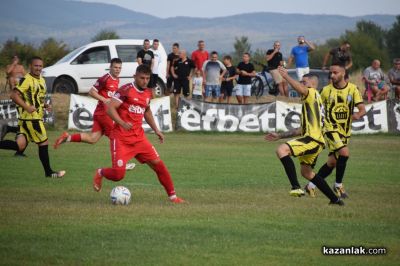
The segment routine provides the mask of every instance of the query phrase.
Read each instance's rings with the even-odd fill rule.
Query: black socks
[[[296,189],[300,188],[300,185],[297,178],[295,166],[293,161],[289,155],[285,156],[280,159],[284,167],[286,173],[288,177],[292,187],[292,189]]]

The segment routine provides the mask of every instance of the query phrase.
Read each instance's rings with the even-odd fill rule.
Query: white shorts
[[[237,84],[235,88],[236,90],[236,96],[251,96],[251,84]]]
[[[302,77],[306,74],[308,74],[310,71],[309,67],[305,67],[301,68],[296,68],[296,73],[299,81],[301,81]]]

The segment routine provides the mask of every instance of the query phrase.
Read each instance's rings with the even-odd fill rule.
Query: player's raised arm
[[[160,130],[158,128],[154,120],[154,118],[151,110],[148,106],[144,114],[144,118],[145,120],[155,133],[158,137],[160,141],[160,143],[163,143],[164,141],[164,136]]]
[[[290,77],[290,76],[285,68],[279,65],[278,70],[282,77],[283,78],[300,94],[306,96],[304,95],[308,95],[308,88],[304,85]]]
[[[129,130],[132,128],[132,124],[123,120],[122,120],[117,111],[117,110],[120,106],[122,103],[119,101],[113,98],[112,98],[109,104],[107,109],[107,113],[111,118],[113,120],[124,128],[124,129]]]

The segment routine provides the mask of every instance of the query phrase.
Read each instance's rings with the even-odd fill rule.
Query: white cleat
[[[133,170],[136,166],[136,164],[134,163],[127,163],[126,166],[126,170]]]

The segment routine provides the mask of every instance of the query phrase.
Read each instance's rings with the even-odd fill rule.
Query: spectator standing
[[[299,81],[302,80],[303,75],[308,74],[310,70],[309,67],[308,53],[314,50],[315,50],[315,45],[312,43],[307,41],[304,36],[299,36],[297,40],[298,41],[298,45],[292,48],[290,58],[289,56],[288,62],[288,66],[292,65],[293,60],[295,61],[296,71],[297,76]]]
[[[389,89],[388,85],[386,84],[385,75],[380,67],[380,63],[381,64],[379,60],[375,59],[374,61],[373,59],[371,66],[366,68],[363,73],[363,78],[366,84],[365,85],[367,89],[370,88],[374,96],[374,100],[377,101],[381,100],[382,98],[386,98],[388,93]]]
[[[168,55],[167,60],[167,69],[166,73],[167,77],[167,89],[169,94],[172,91],[173,87],[173,81],[174,79],[171,72],[171,68],[173,68],[174,64],[178,59],[179,61],[179,45],[178,43],[174,43],[172,46],[172,52]]]
[[[248,103],[248,99],[251,95],[251,78],[255,76],[256,76],[256,74],[254,66],[250,61],[250,54],[248,53],[244,53],[242,59],[243,61],[239,63],[237,67],[236,68],[236,73],[239,75],[238,80],[236,88],[236,96],[239,104],[246,104]]]
[[[389,78],[389,79],[395,94],[395,98],[398,100],[400,100],[400,58],[396,58],[393,61],[393,65],[394,63],[392,70],[391,68],[388,74]]]
[[[12,60],[12,63],[8,65],[7,64],[6,71],[7,77],[7,81],[11,89],[15,88],[15,87],[19,82],[22,77],[24,77],[25,73],[26,73],[24,67],[19,63],[19,59],[17,55],[15,55]]]
[[[150,50],[153,52],[154,58],[152,70],[152,75],[151,79],[152,83],[148,85],[150,89],[151,88],[155,88],[157,84],[159,68],[161,64],[165,61],[165,59],[163,55],[158,48],[159,48],[159,41],[158,39],[154,39],[153,42],[152,47]]]
[[[154,55],[153,51],[150,50],[150,41],[147,39],[145,39],[143,43],[143,49],[138,52],[137,55],[137,61],[138,65],[142,65],[143,64],[148,66],[152,69],[153,69],[154,63]],[[152,75],[149,84],[149,88],[153,83],[153,82]]]
[[[199,40],[198,43],[198,49],[192,52],[192,54],[191,58],[195,64],[196,68],[197,69],[201,71],[202,71],[202,68],[205,61],[209,59],[209,55],[208,51],[205,50],[205,43],[203,40]]]
[[[326,67],[330,57],[331,57],[331,65],[339,65],[344,67],[346,71],[345,78],[347,81],[349,74],[349,70],[352,66],[353,65],[351,53],[350,51],[351,47],[350,43],[348,41],[344,41],[341,45],[340,47],[334,48],[329,51],[324,57],[322,69],[325,70],[328,68]]]
[[[226,69],[223,63],[218,60],[218,54],[216,51],[212,51],[210,60],[205,61],[202,67],[203,77],[203,82],[205,85],[205,102],[212,102],[211,98],[214,98],[217,102],[220,96],[221,88],[220,84],[223,77],[225,75]]]
[[[230,98],[231,100],[232,93],[234,86],[234,81],[236,78],[236,70],[234,66],[232,64],[232,59],[229,55],[224,57],[223,62],[227,70],[224,76],[223,77],[221,84],[221,92],[220,103],[222,103],[225,95],[228,105],[230,102]]]
[[[195,76],[193,77],[192,84],[193,88],[192,95],[192,99],[195,100],[199,100],[199,101],[203,100],[203,96],[202,98],[203,92],[203,78],[201,72],[201,71],[196,69],[195,72]]]
[[[278,70],[278,66],[283,66],[283,57],[281,52],[280,51],[281,44],[277,41],[275,41],[273,47],[273,49],[268,50],[266,54],[266,58],[270,74],[271,74],[275,82],[278,86],[280,94],[280,95],[288,97],[288,87],[286,82],[282,77]]]
[[[173,93],[174,91],[175,105],[177,109],[178,107],[180,94],[183,92],[184,97],[188,98],[190,94],[190,88],[189,84],[192,76],[193,69],[196,69],[193,61],[187,57],[187,53],[186,50],[180,50],[179,55],[180,59],[175,62],[173,68],[170,69],[174,78],[174,88]]]

